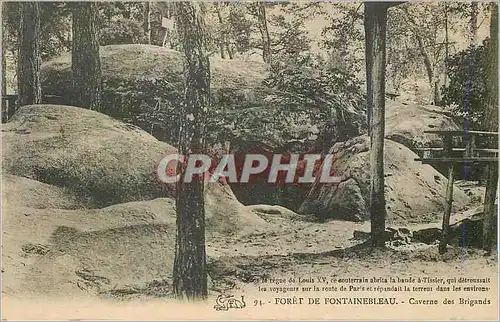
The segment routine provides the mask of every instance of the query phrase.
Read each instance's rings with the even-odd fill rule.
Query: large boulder
[[[175,148],[158,140],[136,127],[113,119],[95,111],[69,106],[47,105],[31,105],[20,108],[12,120],[3,128],[3,166],[6,174],[2,184],[6,189],[2,192],[8,206],[18,206],[36,208],[50,208],[73,209],[85,207],[99,207],[134,201],[142,201],[165,197],[172,197],[174,186],[161,184],[156,178],[156,164],[163,155],[176,152]],[[249,223],[237,216],[251,213],[236,198],[227,184],[217,183],[206,183],[207,226],[214,225],[216,231],[222,232],[235,226],[248,226]],[[256,219],[256,226],[265,221]],[[211,219],[215,214],[214,221],[220,224],[212,224]]]
[[[442,147],[442,141],[438,135],[425,133],[426,130],[459,130],[459,127],[447,113],[445,113],[441,107],[430,105],[422,105],[414,103],[404,103],[388,100],[386,106],[385,137],[406,146],[416,153],[419,148],[435,146],[433,147]]]
[[[156,179],[155,168],[157,163],[165,154],[173,153],[177,150],[168,144],[159,141],[136,126],[120,122],[98,112],[76,107],[55,105],[33,105],[21,107],[2,129],[3,139],[3,169],[7,173],[28,178],[68,189],[83,202],[99,207],[119,203],[137,200],[146,200],[169,195],[169,190],[161,186]]]
[[[73,209],[81,207],[101,207],[125,202],[146,200],[172,196],[174,185],[166,186],[157,180],[156,165],[165,154],[177,152],[175,148],[166,143],[160,141],[135,126],[118,121],[98,112],[70,106],[50,105],[33,105],[20,108],[9,123],[5,124],[3,130],[3,166],[6,176],[3,183],[6,188],[4,199],[9,204],[40,208],[56,208]],[[207,183],[206,191],[208,208],[212,207],[218,211],[234,217],[223,225],[229,226],[239,224],[235,214],[249,212],[244,210],[228,186],[217,183]],[[22,198],[17,191],[24,191],[27,196]]]
[[[423,150],[418,150],[427,147],[443,147],[442,137],[436,134],[424,133],[424,131],[433,130],[448,131],[464,129],[459,127],[452,118],[450,113],[446,111],[441,107],[430,105],[418,104],[414,102],[408,102],[404,103],[392,101],[387,101],[386,108],[386,133],[385,137],[399,143],[403,144],[421,157],[423,156]],[[455,171],[455,178],[467,180],[479,180],[485,167],[474,165],[467,165],[467,172],[461,167]],[[442,174],[447,175],[448,167],[443,164],[433,164],[432,166]],[[460,151],[457,156],[461,155]]]
[[[109,45],[100,47],[101,68],[103,78],[104,92],[114,91],[126,94],[133,82],[144,80],[156,81],[160,79],[165,79],[177,90],[182,90],[183,78],[183,67],[182,54],[174,50],[159,46],[139,44],[126,44],[124,45]],[[226,95],[235,100],[244,99],[241,103],[254,101],[258,98],[259,90],[263,87],[261,83],[267,74],[265,64],[253,61],[227,60],[213,56],[210,61],[211,69],[211,89],[218,95]],[[72,87],[71,60],[71,53],[65,53],[60,56],[44,63],[41,70],[43,92],[49,95],[57,95],[67,99],[71,99],[70,92]],[[112,106],[105,106],[105,108],[112,108]]]
[[[2,205],[7,208],[22,206],[26,207],[42,209],[48,208],[69,209],[76,209],[86,206],[74,196],[67,188],[51,185],[27,178],[4,173],[2,177]]]
[[[460,130],[459,126],[455,123],[449,114],[440,107],[432,105],[419,104],[415,102],[406,102],[387,100],[386,105],[385,130],[385,137],[399,143],[403,144],[414,152],[419,154],[419,149],[426,147],[442,147],[442,140],[440,136],[436,134],[424,133],[424,131],[433,130]]]
[[[287,93],[282,87],[278,90],[265,82],[268,72],[267,66],[260,62],[238,59],[231,60],[210,57],[212,106],[207,117],[207,141],[210,149],[206,152],[215,157],[225,153],[246,154],[249,149],[261,148],[274,153],[315,151],[327,149],[337,139],[344,139],[358,135],[364,130],[365,118],[361,111],[364,105],[362,96],[357,93],[350,95],[358,99],[318,101],[307,95],[299,95],[295,92]],[[100,46],[103,84],[100,112],[138,126],[160,140],[175,146],[178,136],[178,117],[183,96],[182,54],[174,50],[150,45],[131,44]],[[71,55],[67,53],[42,64],[41,75],[43,92],[60,104],[71,104]],[[264,193],[272,199],[264,199],[258,194],[249,197],[246,189],[240,194],[235,190],[239,199],[247,204],[268,202],[275,199],[282,206],[297,208],[294,204],[300,204],[305,194],[301,192],[294,202],[280,201],[290,199],[289,194],[295,194],[295,188]],[[342,91],[324,83],[323,88],[336,98],[345,96]],[[327,105],[336,113],[330,117],[319,117]],[[263,191],[274,190],[264,183],[255,189]]]
[[[155,283],[159,280],[170,280],[175,247],[176,222],[175,203],[169,192],[173,187],[166,188],[157,182],[155,174],[156,163],[166,153],[174,153],[176,149],[139,129],[94,111],[70,106],[46,105],[32,105],[20,108],[11,121],[4,126],[2,134],[3,153],[2,208],[3,220],[4,286],[4,292],[11,294],[20,292],[50,294],[73,294],[77,292],[116,294],[128,283]],[[256,212],[240,203],[227,185],[220,183],[207,183],[205,199],[207,246],[209,256],[220,252],[221,239],[266,231],[270,224]]]
[[[137,125],[159,139],[174,144],[177,137],[178,117],[179,107],[183,99],[184,83],[182,54],[174,50],[151,45],[135,44],[109,45],[100,47],[101,64],[103,84],[100,111],[111,116]],[[261,84],[267,74],[265,65],[254,61],[228,60],[212,57],[210,62],[211,70],[211,91],[213,98],[214,113],[226,108],[230,109],[247,107],[262,103],[266,87]],[[52,101],[46,103],[70,105],[72,93],[71,53],[66,53],[43,64],[41,70],[42,90]],[[221,126],[221,115],[212,115],[213,130],[219,130]]]
[[[423,165],[413,159],[417,157],[411,150],[399,143],[386,139],[384,151],[385,193],[388,221],[390,223],[413,223],[432,222],[442,216],[447,179],[429,165]],[[337,219],[360,221],[369,219],[369,190],[370,186],[369,159],[369,138],[365,136],[360,136],[345,142],[336,143],[330,151],[334,156],[332,167],[334,173],[340,175],[350,172],[350,179],[339,184],[325,184],[315,183],[310,193],[299,209],[299,213],[306,214],[311,214],[318,218],[326,220]],[[454,209],[461,208],[470,202],[470,198],[456,186],[454,192]]]
[[[3,216],[4,292],[8,294],[19,293],[55,294],[81,292],[102,293],[119,289],[129,284],[153,282],[157,280],[165,280],[171,283],[172,270],[175,248],[176,222],[174,200],[170,198],[158,198],[153,200],[129,202],[98,209],[52,209],[28,207],[17,204],[3,205]],[[269,224],[251,209],[240,204],[223,190],[219,189],[216,193],[209,193],[206,199],[206,231],[208,256],[213,256],[221,247],[223,238],[267,231]],[[28,198],[30,189],[17,191]]]
[[[208,117],[208,141],[221,147],[214,148],[213,154],[227,153],[228,149],[224,145],[231,142],[232,150],[243,150],[248,147],[263,146],[269,147],[274,151],[292,151],[297,152],[309,150],[313,147],[323,125],[319,119],[312,120],[311,114],[316,115],[320,104],[308,102],[307,109],[295,100],[302,110],[292,113],[289,101],[279,96],[276,91],[263,83],[269,74],[266,65],[260,62],[242,59],[221,59],[215,56],[210,58],[211,78],[212,108]],[[162,141],[175,145],[177,137],[179,105],[183,98],[183,70],[182,54],[174,50],[156,46],[139,44],[101,46],[100,51],[103,85],[100,112],[136,125]],[[71,53],[66,53],[43,64],[41,70],[42,89],[51,103],[70,105],[72,88]],[[358,135],[364,123],[364,115],[360,111],[363,104],[356,103],[346,105],[353,105],[353,109],[342,113],[344,121],[352,113],[352,120],[344,124],[335,124],[334,132],[342,137]]]
[[[261,149],[265,151],[271,151],[275,153],[298,152],[304,152],[312,149],[320,132],[321,124],[315,122],[307,115],[287,112],[282,106],[270,105],[272,106],[259,106],[234,110],[226,113],[226,117],[229,124],[226,126],[234,138],[231,143],[231,152],[236,153],[240,151],[246,152],[250,149]]]

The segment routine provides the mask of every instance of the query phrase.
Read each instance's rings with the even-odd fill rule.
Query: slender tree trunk
[[[221,41],[219,44],[220,54],[221,58],[224,59],[226,58],[225,54],[224,45]]]
[[[371,68],[367,70],[367,79],[371,80],[370,84],[367,88],[369,100],[372,104],[371,108],[372,114],[370,138],[371,139],[370,156],[370,171],[371,175],[370,194],[370,212],[372,241],[374,246],[381,247],[385,246],[385,221],[386,215],[384,185],[384,143],[385,121],[385,78],[386,56],[386,38],[387,4],[371,3],[366,2],[365,5],[365,31],[369,31],[370,38],[366,37],[366,53],[370,55],[370,62]]]
[[[42,99],[40,76],[40,68],[41,62],[39,46],[40,32],[40,21],[39,4],[36,2],[20,2],[20,17],[18,61],[18,102],[19,106],[41,103]]]
[[[2,81],[2,96],[5,96],[7,93],[7,89],[6,78],[7,80],[6,73],[6,53],[5,42],[3,38],[2,40]],[[2,30],[5,30],[5,26],[3,26],[4,29]]]
[[[271,56],[271,42],[268,28],[267,24],[267,20],[265,6],[262,2],[258,2],[257,5],[257,10],[258,8],[257,15],[259,28],[262,38],[263,54],[262,54],[264,62],[269,63]]]
[[[438,87],[437,89],[437,84],[435,81],[434,69],[430,54],[427,51],[425,43],[422,37],[418,31],[418,26],[413,18],[406,8],[403,8],[407,19],[411,24],[413,29],[413,33],[417,41],[419,50],[423,60],[425,69],[427,76],[431,92],[430,100],[435,103],[436,98],[440,95],[437,93]]]
[[[226,37],[224,27],[224,23],[220,9],[220,4],[218,3],[214,3],[216,10],[218,18],[220,29],[220,37],[219,42],[220,54],[222,59],[225,59],[225,51],[226,43],[225,39]]]
[[[162,43],[162,47],[166,47],[166,46],[168,42],[168,30],[165,30],[165,31]],[[172,48],[172,46],[169,47]]]
[[[5,15],[4,13],[7,7],[6,3],[2,3],[1,5],[0,3],[2,10],[2,42],[1,46],[2,52],[2,83],[2,96],[6,95],[7,93],[6,78],[7,80],[6,73],[6,44],[5,40],[6,36],[6,28]],[[2,109],[3,113],[4,109]]]
[[[472,3],[471,1],[471,11],[469,23],[470,37],[470,41],[469,45],[477,45],[478,22],[478,2],[473,1]]]
[[[230,60],[234,59],[235,46],[234,39],[233,39],[227,35],[226,38],[227,45],[227,49],[228,55]],[[231,16],[232,11],[234,7],[233,8],[232,4],[229,4],[229,16]]]
[[[227,45],[227,49],[228,55],[230,60],[234,59],[234,54],[233,49],[232,49],[230,44],[229,43],[228,41]]]
[[[439,106],[441,102],[440,82],[439,76],[436,72],[436,69],[434,69],[435,71],[432,86],[432,91],[433,95],[432,99],[432,103]]]
[[[99,110],[101,93],[101,69],[99,51],[99,38],[98,17],[97,2],[76,2],[71,5],[73,5],[73,24],[72,29],[73,35],[72,54],[73,92],[74,96],[72,100],[74,105],[87,108],[94,110]]]
[[[143,3],[143,27],[147,43],[147,44],[151,44],[151,3],[148,1]]]
[[[445,11],[444,9],[445,17],[445,62],[444,67],[445,65],[444,80],[444,86],[447,87],[448,85],[448,70],[449,50],[449,42],[448,13],[448,5],[445,1],[444,5]]]
[[[418,35],[416,35],[417,40],[419,48],[424,64],[429,83],[431,86],[431,90],[433,90],[433,80],[434,78],[433,65],[431,61],[430,56],[425,47],[425,44],[422,38]]]
[[[373,57],[375,56],[374,49],[374,33],[372,27],[375,23],[374,20],[375,16],[372,14],[365,14],[364,17],[365,41],[365,51],[366,73],[366,84],[367,88],[366,107],[367,119],[368,133],[369,137],[371,134],[372,126],[371,122],[372,118],[373,96],[373,76],[372,78]]]
[[[205,44],[206,32],[204,19],[205,9],[204,4],[200,2],[175,2],[175,17],[184,59],[185,94],[181,122],[181,133],[179,141],[180,152],[184,155],[204,153],[204,144],[205,121],[210,101],[210,69],[209,60],[205,50]],[[207,282],[205,238],[204,179],[201,175],[190,183],[178,182],[176,199],[177,217],[177,236],[173,274],[173,288],[177,297],[191,300],[207,297]]]
[[[455,168],[453,164],[450,164],[448,170],[448,179],[446,192],[445,199],[445,206],[443,219],[442,224],[442,231],[438,249],[440,254],[446,253],[450,230],[450,217],[452,209],[453,195],[453,190],[454,174]]]
[[[419,32],[414,32],[415,37],[416,37],[420,53],[422,57],[424,64],[429,83],[430,84],[432,89],[433,75],[433,65],[429,54],[426,49],[425,43],[422,38],[418,33]],[[414,28],[418,28],[415,25]],[[408,12],[407,15],[409,15]]]
[[[487,74],[487,93],[486,102],[487,112],[486,123],[489,131],[498,132],[498,5],[493,3],[493,8],[491,13],[490,36],[490,42],[488,43]],[[495,204],[495,199],[497,194],[498,180],[498,163],[490,163],[487,169],[487,179],[484,203],[483,241],[483,247],[487,255],[491,254],[495,235],[494,224],[494,215],[497,211]]]

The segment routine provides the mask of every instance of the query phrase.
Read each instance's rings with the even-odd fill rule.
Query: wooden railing
[[[435,134],[442,137],[442,147],[426,147],[419,149],[420,158],[414,160],[420,161],[424,164],[447,163],[481,163],[498,162],[498,133],[494,132],[474,131],[424,131],[424,133]]]
[[[474,131],[424,131],[424,133],[435,134],[441,136],[442,140],[442,147],[428,147],[421,149],[422,156],[414,160],[420,161],[424,164],[444,164],[448,165],[448,180],[445,199],[445,207],[442,225],[442,232],[439,247],[440,254],[445,253],[449,237],[449,227],[453,196],[453,186],[455,165],[460,164],[481,163],[485,165],[498,163],[498,133],[494,132]]]

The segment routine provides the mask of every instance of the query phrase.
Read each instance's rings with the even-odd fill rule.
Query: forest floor
[[[373,274],[377,276],[410,276],[416,274],[470,276],[480,272],[493,274],[497,269],[496,253],[491,257],[484,257],[480,250],[449,246],[448,254],[442,255],[437,254],[437,246],[413,242],[395,246],[391,244],[384,250],[371,251],[370,247],[365,247],[366,235],[370,228],[370,222],[359,223],[335,220],[324,223],[303,221],[292,217],[285,212],[280,213],[266,210],[270,206],[252,206],[254,210],[269,224],[265,229],[257,229],[252,233],[227,234],[213,233],[207,235],[207,250],[210,280],[209,286],[215,293],[227,291],[234,288],[241,289],[267,278],[287,275],[306,276],[343,276],[358,277]],[[33,296],[44,294],[76,296],[88,293],[104,298],[126,299],[167,297],[171,294],[170,284],[172,254],[161,249],[173,247],[171,228],[161,225],[132,226],[127,230],[111,229],[102,234],[97,231],[64,240],[64,235],[70,236],[77,230],[59,231],[57,245],[52,249],[40,242],[40,236],[50,235],[54,227],[46,221],[56,221],[59,226],[66,214],[58,215],[55,210],[48,209],[30,213],[26,208],[25,214],[4,218],[9,229],[4,231],[4,284],[3,291],[6,295]],[[452,223],[474,212],[473,208],[452,216]],[[411,230],[426,227],[439,227],[441,222],[429,224],[405,226]],[[81,228],[88,228],[89,220],[97,221],[93,216],[81,216]],[[11,242],[10,235],[21,235],[19,242]],[[153,268],[163,262],[165,266],[164,270]],[[37,221],[37,230],[27,223]],[[100,217],[101,222],[110,218]],[[360,232],[355,238],[353,232]]]
[[[497,253],[486,257],[481,250],[449,246],[447,254],[439,255],[437,245],[411,243],[395,247],[389,244],[385,250],[372,250],[364,238],[353,238],[353,231],[369,232],[369,222],[330,221],[325,223],[306,222],[290,216],[289,212],[270,211],[269,205],[252,207],[269,225],[266,229],[259,229],[252,233],[233,234],[210,234],[207,237],[210,299],[220,294],[245,295],[250,306],[255,301],[270,303],[277,297],[295,296],[307,296],[307,292],[283,292],[269,286],[291,286],[289,278],[492,277],[490,286],[493,286],[487,294],[495,299],[498,281]],[[78,238],[69,238],[61,245],[65,233],[69,236],[75,232],[70,229],[65,232],[61,231],[57,247],[50,249],[38,240],[51,228],[39,220],[37,228],[27,226],[27,220],[12,221],[12,218],[27,218],[32,222],[37,217],[60,222],[62,218],[51,209],[39,210],[43,213],[19,213],[6,219],[9,230],[3,230],[5,257],[2,269],[4,303],[11,304],[5,312],[22,318],[36,318],[51,305],[54,309],[47,317],[68,318],[60,314],[78,314],[85,311],[85,319],[102,317],[102,312],[79,310],[67,311],[70,304],[62,304],[71,300],[74,305],[84,305],[87,309],[105,306],[112,316],[122,316],[124,307],[141,303],[140,308],[126,316],[127,320],[145,308],[144,304],[171,299],[171,252],[165,250],[173,248],[171,230],[161,225],[134,226],[126,231],[120,229],[107,230],[105,233],[89,233]],[[13,242],[8,235],[21,235],[23,245]],[[31,300],[30,310],[15,304]],[[91,217],[81,217],[81,227],[87,226]],[[452,222],[462,218],[466,213],[454,214]],[[362,292],[351,292],[349,296],[367,294]],[[259,290],[259,286],[267,284],[267,291]],[[338,296],[334,291],[329,295]]]
[[[497,253],[486,257],[482,251],[470,248],[450,247],[445,255],[439,255],[436,245],[414,244],[373,251],[363,240],[353,239],[353,230],[367,230],[368,225],[342,221],[333,221],[324,224],[299,222],[264,233],[229,238],[211,236],[207,244],[209,276],[210,309],[218,294],[244,295],[248,306],[257,306],[260,300],[269,305],[277,298],[296,296],[314,296],[314,293],[280,291],[271,287],[294,286],[289,283],[289,278],[315,279],[324,277],[328,280],[344,278],[437,277],[453,278],[466,277],[472,278],[491,277],[490,290],[484,295],[495,299],[498,292],[498,276]],[[122,286],[110,285],[111,276],[99,276],[97,267],[109,265],[113,271],[113,263],[106,263],[102,253],[113,259],[113,253],[121,250],[113,249],[109,239],[120,238],[110,235],[108,241],[96,239],[94,247],[106,250],[93,258],[96,271],[79,267],[78,262],[83,262],[82,258],[71,259],[59,257],[56,265],[33,261],[41,274],[33,276],[33,269],[27,276],[36,283],[21,283],[23,290],[19,289],[15,294],[5,294],[6,313],[28,319],[43,316],[54,318],[104,318],[138,318],[165,318],[163,306],[149,306],[171,299],[171,279],[152,278],[151,273],[141,271],[146,268],[145,259],[156,257],[155,263],[171,264],[169,256],[164,257],[160,249],[142,246],[140,250],[130,249],[129,268],[117,267],[119,274],[138,274],[137,282]],[[350,292],[344,295],[337,292],[323,292],[328,296],[382,296],[382,293]],[[169,318],[198,318],[202,316],[182,311],[176,315],[169,311]],[[49,279],[50,283],[39,283],[47,274],[54,276],[67,276],[67,280],[61,279]],[[286,319],[285,311],[273,311],[272,317]],[[256,318],[265,311],[248,311],[248,317]],[[411,295],[434,296],[438,293],[418,292]],[[145,236],[144,240],[153,244],[162,242]],[[352,318],[352,313],[345,312],[337,318]],[[23,268],[10,266],[5,269],[23,272]],[[491,316],[491,311],[482,311],[485,317]],[[76,272],[78,276],[76,280],[68,276]],[[267,291],[259,290],[259,286],[267,285]],[[401,318],[408,315],[397,315],[394,310],[394,318]],[[24,265],[28,264],[29,258],[23,258]],[[52,284],[68,282],[66,286]],[[137,251],[143,252],[143,256],[136,256]],[[27,302],[31,310],[24,310]],[[57,294],[50,291],[57,288]]]

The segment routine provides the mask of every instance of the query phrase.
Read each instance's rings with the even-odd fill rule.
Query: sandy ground
[[[442,306],[434,308],[432,318],[476,318],[491,319],[496,316],[498,275],[497,254],[486,258],[481,251],[450,246],[447,255],[438,255],[436,245],[411,244],[376,252],[364,246],[363,241],[353,238],[353,230],[369,231],[369,223],[356,223],[341,221],[322,223],[303,222],[289,213],[266,214],[253,205],[253,210],[269,223],[268,227],[255,232],[230,235],[209,234],[207,240],[210,298],[203,304],[196,304],[196,313],[172,311],[179,303],[171,298],[171,268],[173,241],[171,222],[161,224],[146,223],[102,230],[117,224],[119,220],[93,215],[81,221],[83,233],[70,229],[57,229],[50,239],[56,245],[46,246],[45,235],[53,229],[52,220],[64,223],[64,215],[53,209],[47,217],[46,210],[38,210],[40,218],[35,226],[28,225],[27,217],[32,222],[37,214],[28,212],[5,218],[9,228],[3,232],[4,256],[2,273],[3,285],[4,317],[8,319],[54,318],[96,318],[139,319],[212,318],[216,319],[247,318],[333,318],[353,318],[353,313],[349,306],[318,305],[317,307],[275,304],[276,298],[303,296],[305,302],[308,297],[359,296],[389,296],[389,293],[359,292],[322,292],[318,293],[269,291],[269,286],[290,286],[288,282],[277,284],[268,280],[326,277],[329,281],[333,278],[390,277],[472,277],[487,276],[491,278],[488,292],[475,292],[474,297],[488,297],[493,301],[488,307],[460,305],[448,310]],[[215,298],[220,293],[245,296],[248,309],[221,313],[213,309]],[[408,310],[417,308],[402,303],[391,310],[381,310],[378,314],[386,318],[425,318],[425,314],[409,314]],[[370,318],[381,308],[358,307],[360,316]],[[416,292],[411,295],[442,300],[446,294]],[[404,302],[406,298],[398,292],[395,296]],[[259,291],[259,286],[268,286],[268,291]],[[92,230],[93,225],[101,226],[99,230]],[[16,231],[11,229],[16,221]],[[31,310],[24,310],[27,304]]]
[[[212,287],[209,298],[206,302],[193,304],[180,303],[166,297],[132,295],[121,301],[92,297],[87,294],[43,297],[4,297],[4,317],[31,319],[35,318],[126,319],[201,319],[219,319],[270,318],[293,319],[305,318],[328,319],[376,318],[395,319],[487,319],[494,320],[497,315],[498,273],[495,257],[485,258],[479,252],[470,250],[452,249],[443,257],[437,254],[436,246],[418,251],[389,250],[372,253],[368,250],[338,251],[316,254],[306,254],[290,256],[273,255],[256,257],[249,256],[231,257],[222,257],[210,263],[211,271],[218,271],[223,276],[213,276],[218,282],[233,283],[230,287],[224,287],[224,293],[245,297],[247,308],[243,310],[233,310],[226,312],[218,312],[213,309],[215,297],[219,292]],[[399,293],[355,292],[264,292],[257,290],[263,279],[314,278],[320,277],[333,278],[354,278],[367,277],[388,278],[392,277],[491,277],[490,290],[479,294],[449,294],[437,292],[412,292],[407,295]],[[328,305],[275,305],[277,298],[290,298],[294,296],[303,297],[305,302],[310,297],[328,298],[342,296],[395,296],[401,304],[393,307],[375,307]],[[448,308],[443,306],[408,305],[409,297],[438,299],[441,303],[444,297],[478,298],[486,297],[492,300],[491,305],[456,305]],[[31,309],[25,310],[27,304]]]

